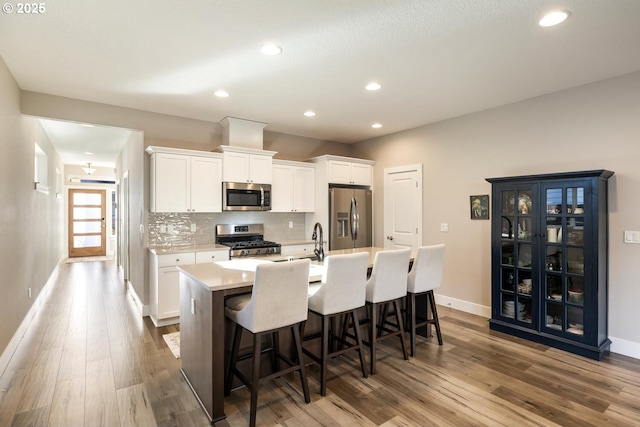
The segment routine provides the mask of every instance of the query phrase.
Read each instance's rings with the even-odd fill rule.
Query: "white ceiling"
[[[39,15],[0,14],[0,53],[22,90],[38,92],[216,122],[228,115],[267,123],[266,130],[348,143],[359,141],[640,70],[640,1],[636,0],[252,0],[125,0],[95,1],[59,0],[44,3],[47,11]],[[568,9],[572,17],[557,27],[541,28],[536,23],[546,11]],[[282,45],[283,53],[275,58],[262,55],[258,50],[265,41]],[[383,86],[378,92],[366,92],[364,85],[373,79]],[[226,89],[232,96],[223,100],[212,95],[216,89]],[[302,116],[308,108],[318,112],[314,118]],[[381,122],[382,129],[371,129],[373,122]]]

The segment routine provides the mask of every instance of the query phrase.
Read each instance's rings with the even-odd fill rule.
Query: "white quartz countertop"
[[[260,258],[235,258],[229,261],[224,261],[213,263],[198,264],[178,266],[177,268],[179,272],[192,278],[211,291],[223,291],[252,285],[256,266],[264,262],[272,262],[268,257],[262,257]],[[326,252],[327,256],[333,255],[365,252],[369,254],[369,266],[372,266],[376,253],[385,250],[382,248],[369,247],[363,248],[330,251]],[[309,282],[313,282],[321,280],[324,267],[321,262],[313,261],[311,266]],[[278,261],[281,259],[274,259]]]
[[[151,253],[158,255],[172,254],[190,252],[197,252],[217,250],[227,250],[230,248],[227,246],[216,244],[203,244],[201,245],[193,245],[170,247],[165,248],[161,247],[150,247],[148,248]]]

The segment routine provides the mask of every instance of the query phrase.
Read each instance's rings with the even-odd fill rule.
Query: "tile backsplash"
[[[165,248],[215,243],[215,228],[217,224],[239,224],[262,223],[265,229],[265,239],[274,241],[297,240],[308,238],[310,241],[311,236],[305,236],[305,213],[244,212],[223,212],[221,213],[149,213],[148,220],[148,245],[152,248]],[[293,228],[289,228],[290,220],[293,224]]]

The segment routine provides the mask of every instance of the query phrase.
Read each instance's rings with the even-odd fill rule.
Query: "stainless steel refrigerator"
[[[330,186],[329,191],[329,246],[329,250],[347,249],[372,246],[372,192],[369,188],[342,186]]]

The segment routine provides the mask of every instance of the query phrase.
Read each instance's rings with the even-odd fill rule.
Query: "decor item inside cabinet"
[[[608,250],[607,180],[614,173],[606,170],[587,171],[486,179],[492,184],[492,307],[491,329],[514,335],[594,359],[601,360],[609,351],[611,342],[607,336]]]

